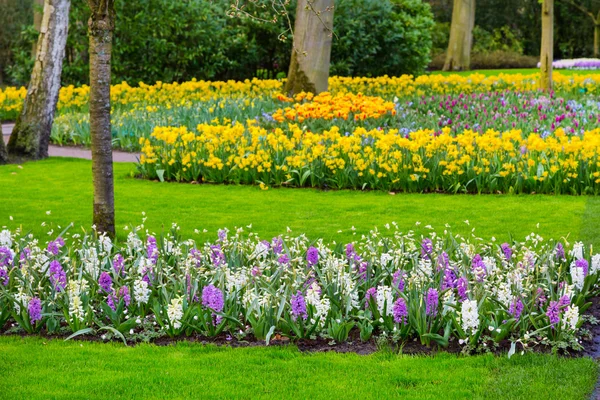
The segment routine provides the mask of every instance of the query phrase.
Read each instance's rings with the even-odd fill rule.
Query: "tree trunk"
[[[290,65],[285,90],[288,94],[295,94],[303,91],[317,93],[327,91],[332,41],[333,27],[334,0],[298,0],[294,32],[293,47]]]
[[[34,27],[38,34],[41,32],[41,27],[43,16],[44,0],[34,0],[33,5],[33,15]],[[37,51],[37,43],[33,43],[32,48],[32,58],[35,58]]]
[[[541,90],[548,91],[552,90],[552,73],[553,51],[553,22],[554,0],[543,0],[542,5],[542,36],[541,41],[540,64],[541,67],[539,87]]]
[[[115,21],[114,0],[88,0],[91,11],[89,22],[90,89],[89,103],[93,182],[94,192],[93,221],[98,232],[104,232],[113,237],[115,232],[113,163],[112,158],[111,111],[110,96],[112,40]]]
[[[443,69],[445,71],[457,71],[468,70],[470,67],[470,60],[473,36],[473,31],[475,19],[475,0],[454,0],[453,7],[451,27],[449,42],[445,63]]]
[[[594,50],[593,54],[594,58],[598,58],[600,51],[600,24],[595,23],[594,26]]]
[[[3,134],[2,136],[1,119],[0,122],[0,165],[6,164],[8,161],[8,156],[5,144]]]
[[[34,67],[32,73],[22,111],[17,120],[9,141],[8,149],[11,154],[33,159],[40,159],[48,156],[48,146],[60,88],[60,81],[68,31],[68,23],[70,0],[45,0],[43,18],[41,24]]]

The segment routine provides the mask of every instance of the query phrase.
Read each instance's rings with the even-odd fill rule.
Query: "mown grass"
[[[591,394],[597,374],[597,364],[589,359],[564,359],[548,355],[516,356],[510,359],[488,355],[468,357],[441,354],[431,357],[407,357],[384,352],[365,357],[352,354],[301,354],[295,347],[230,349],[184,343],[168,348],[149,345],[127,348],[117,344],[67,343],[39,338],[0,337],[0,398],[90,398],[376,398],[437,399],[470,398],[585,399]],[[177,184],[143,181],[132,177],[134,164],[115,164],[116,212],[120,238],[125,237],[124,224],[139,224],[144,210],[148,217],[146,226],[153,231],[169,228],[172,221],[180,223],[184,237],[214,239],[218,228],[252,225],[254,231],[267,238],[286,231],[289,226],[294,233],[340,241],[351,241],[353,236],[394,221],[404,230],[432,225],[441,231],[448,222],[454,231],[467,234],[474,228],[480,237],[504,240],[511,235],[521,240],[533,230],[546,237],[567,236],[598,244],[597,227],[600,222],[600,199],[588,197],[533,195],[499,196],[395,194],[379,192],[323,191],[285,188],[262,191],[257,187]],[[92,204],[91,162],[83,160],[52,158],[45,161],[0,167],[0,226],[19,227],[47,238],[46,231],[74,222],[76,230],[90,225]],[[206,234],[194,235],[194,228],[209,230]]]
[[[339,398],[350,399],[381,398],[426,399],[499,399],[549,399],[585,399],[594,387],[597,365],[590,359],[563,359],[548,355],[518,355],[510,359],[490,355],[463,357],[443,353],[433,357],[410,357],[382,351],[369,356],[331,353],[302,354],[295,347],[245,348],[234,349],[186,343],[165,347],[146,345],[130,348],[115,344],[71,342],[33,338],[0,337],[0,361],[3,371],[0,381],[0,398],[54,399],[139,398],[151,399],[224,398],[275,398],[316,399]]]
[[[383,192],[331,191],[280,188],[264,191],[255,186],[219,185],[199,185],[153,182],[132,178],[135,168],[133,164],[115,164],[116,215],[119,237],[126,237],[125,225],[141,223],[142,211],[148,215],[146,226],[157,233],[170,227],[171,222],[180,223],[183,236],[202,240],[215,237],[218,228],[252,225],[253,230],[267,238],[286,232],[288,227],[296,234],[305,233],[310,237],[349,242],[355,233],[359,235],[375,227],[383,230],[385,224],[395,221],[403,232],[413,228],[425,232],[428,224],[442,232],[448,223],[454,233],[469,234],[473,228],[476,234],[486,239],[507,240],[510,236],[521,239],[533,231],[545,237],[582,239],[590,243],[599,243],[595,230],[600,208],[600,201],[590,197],[539,195],[497,195],[391,194]],[[91,162],[84,160],[53,158],[40,162],[0,167],[0,226],[19,227],[39,235],[73,222],[77,228],[90,226],[92,217],[92,195]],[[194,228],[201,231],[200,237],[194,234]]]

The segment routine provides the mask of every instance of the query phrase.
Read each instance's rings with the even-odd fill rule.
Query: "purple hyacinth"
[[[308,317],[306,303],[301,291],[297,291],[297,295],[292,295],[291,298],[292,317],[295,322],[298,317],[302,317],[305,321]]]
[[[549,319],[551,324],[553,327],[560,322],[560,311],[559,307],[558,302],[554,301],[551,301],[549,305],[547,310],[546,315]]]
[[[202,255],[200,251],[200,250],[194,248],[190,250],[189,255],[195,263],[195,264],[198,269],[201,265],[202,259]]]
[[[114,311],[116,311],[117,305],[114,303],[118,303],[118,300],[117,295],[116,297],[114,293],[112,293],[108,295],[107,300],[107,305]]]
[[[279,256],[278,261],[281,264],[288,265],[290,260],[288,255],[287,254],[283,254]]]
[[[49,278],[54,288],[57,292],[61,292],[65,289],[67,282],[66,274],[59,262],[54,260],[50,262],[49,271]]]
[[[478,282],[482,282],[484,278],[487,274],[487,270],[485,264],[482,259],[482,257],[478,254],[477,254],[473,257],[472,262],[472,270],[475,275]]]
[[[510,260],[512,256],[512,250],[509,244],[508,243],[504,243],[501,245],[501,249],[507,261],[511,261]]]
[[[569,306],[570,304],[570,299],[566,294],[559,299],[558,305],[560,308],[564,308]]]
[[[580,259],[575,261],[575,267],[580,268],[583,270],[584,276],[585,277],[588,275],[589,267],[588,261],[584,259]]]
[[[468,281],[467,281],[466,277],[462,276],[457,281],[456,286],[459,297],[459,301],[462,302],[466,300],[467,298]]]
[[[0,283],[5,286],[7,286],[9,282],[9,277],[8,270],[5,268],[1,268],[0,266]]]
[[[403,292],[405,285],[403,277],[404,277],[404,272],[401,270],[397,270],[393,275],[392,283],[393,287],[398,289],[401,292]]]
[[[309,267],[316,265],[319,261],[319,254],[318,249],[312,246],[309,248],[307,252],[306,259]]]
[[[220,245],[213,245],[209,247],[211,251],[210,253],[210,257],[212,264],[216,267],[218,267],[225,264],[226,260],[225,261],[225,256],[222,250]]]
[[[429,316],[435,317],[437,314],[439,303],[439,296],[438,292],[435,288],[431,288],[427,291],[426,298],[426,315]]]
[[[368,264],[367,262],[363,262],[359,264],[354,267],[358,270],[358,278],[363,282],[367,280],[367,276]]]
[[[366,307],[367,309],[372,301],[375,305],[376,304],[377,294],[377,288],[375,287],[371,287],[366,291],[365,298],[365,309]]]
[[[437,271],[442,270],[440,269],[445,269],[449,267],[449,257],[447,253],[446,252],[442,252],[438,257],[437,262]]]
[[[113,267],[116,274],[125,274],[124,267],[124,259],[121,254],[117,254],[114,258],[113,263]]]
[[[563,246],[562,243],[559,242],[556,246],[555,251],[557,259],[561,260],[565,258],[565,251]]]
[[[227,240],[228,230],[226,229],[221,229],[219,230],[218,231],[218,241],[223,242]]]
[[[404,299],[400,297],[396,301],[393,306],[393,314],[394,322],[397,323],[406,324],[407,322],[408,312],[407,305]]]
[[[125,305],[128,306],[130,305],[131,299],[129,291],[129,289],[127,286],[122,286],[119,290],[118,292],[118,296],[119,298],[124,300]]]
[[[31,255],[31,251],[29,248],[25,248],[22,251],[21,255],[20,253],[20,263],[24,263],[28,260]]]
[[[421,243],[421,253],[422,257],[430,256],[432,254],[433,250],[433,244],[430,238],[424,238]]]
[[[520,298],[516,298],[518,299],[513,300],[510,305],[509,308],[509,312],[517,321],[519,320],[521,315],[524,308],[524,306]]]
[[[536,303],[538,307],[542,308],[545,304],[547,300],[547,299],[545,296],[544,291],[542,288],[538,288],[536,292]]]
[[[38,321],[42,319],[41,313],[42,309],[41,304],[41,300],[38,298],[34,297],[29,301],[28,306],[28,310],[31,324],[33,324]]]
[[[11,265],[13,261],[13,257],[12,253],[10,249],[6,247],[0,247],[0,267],[7,267]]]
[[[222,312],[224,305],[224,297],[222,291],[218,288],[211,284],[203,288],[202,297],[202,303],[204,307],[212,309],[215,312]],[[213,313],[214,323],[215,325],[221,322],[222,318]]]
[[[159,254],[159,253],[155,236],[148,236],[147,241],[147,256],[149,260],[150,260],[152,264],[156,264]]]
[[[272,239],[271,246],[272,250],[274,254],[278,255],[282,253],[283,249],[283,241],[281,237],[275,237]]]
[[[112,280],[109,274],[108,273],[103,271],[100,276],[98,280],[98,283],[101,289],[102,290],[107,293],[111,293],[112,291]]]
[[[58,255],[61,247],[63,247],[65,243],[63,239],[59,236],[57,239],[48,243],[47,251],[53,255]]]
[[[456,275],[452,268],[448,267],[444,269],[444,275],[441,287],[441,290],[453,289],[456,285],[457,284],[457,280]]]

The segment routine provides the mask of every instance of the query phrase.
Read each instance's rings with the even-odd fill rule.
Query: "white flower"
[[[572,256],[578,260],[582,259],[583,258],[583,254],[584,246],[582,242],[576,242],[573,246],[573,248],[570,253]]]
[[[135,300],[139,303],[147,303],[149,299],[150,291],[148,288],[148,284],[147,282],[140,279],[134,282],[134,296]]]
[[[577,327],[577,324],[579,320],[579,311],[578,306],[570,305],[565,312],[562,321],[562,328],[565,329],[569,328],[574,331]]]
[[[11,247],[12,243],[12,241],[11,232],[8,230],[2,230],[0,233],[0,246],[2,246]]]
[[[319,323],[320,326],[323,326],[329,312],[330,306],[330,301],[324,295],[321,299],[320,292],[320,288],[317,282],[313,282],[307,291],[305,299],[307,304],[312,305],[316,309],[315,317],[320,318]]]
[[[179,329],[181,326],[181,319],[183,316],[183,301],[181,297],[177,298],[173,298],[167,308],[167,314],[170,322],[174,329]]]
[[[143,246],[143,242],[137,237],[137,235],[132,232],[131,231],[128,235],[127,242],[128,247],[132,249],[138,250],[139,249]]]
[[[590,273],[593,274],[600,270],[600,254],[596,254],[592,257],[591,262],[591,266]]]
[[[574,287],[580,290],[583,288],[585,276],[584,277],[584,272],[583,268],[582,268],[575,266],[575,263],[572,263],[570,269],[571,276]]]
[[[381,315],[388,316],[392,314],[393,310],[393,293],[392,289],[388,286],[382,286],[377,287],[377,298],[376,296],[378,310]]]
[[[83,305],[79,295],[75,295],[72,297],[70,297],[69,312],[70,317],[71,316],[72,320],[76,320],[83,321],[84,317]]]
[[[113,245],[110,238],[104,234],[102,234],[99,238],[99,244],[100,244],[103,251],[107,253],[110,253],[111,249],[112,249]]]
[[[479,327],[479,320],[478,309],[476,300],[465,300],[462,304],[461,308],[462,320],[462,327],[465,332],[471,331],[471,335],[475,333]]]

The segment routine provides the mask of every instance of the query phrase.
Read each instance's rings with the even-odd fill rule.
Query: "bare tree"
[[[92,13],[88,21],[90,68],[90,94],[89,103],[93,182],[94,191],[93,210],[93,222],[98,232],[105,232],[112,237],[115,233],[114,192],[113,161],[112,157],[111,110],[110,95],[112,42],[115,23],[115,17],[114,0],[87,0]]]
[[[552,82],[553,45],[553,40],[554,0],[542,0],[542,34],[541,41],[540,64],[541,69],[540,74],[539,89],[547,91],[552,90],[553,83]]]
[[[473,32],[475,17],[475,0],[454,0],[453,6],[451,26],[448,48],[445,63],[443,69],[445,71],[460,71],[470,69],[470,60],[473,37]]]
[[[43,16],[44,0],[34,0],[33,5],[33,15],[34,27],[38,34],[40,33]],[[37,51],[37,43],[33,43],[32,48],[32,58],[35,58]]]
[[[327,91],[329,74],[333,27],[334,0],[298,0],[293,36],[293,46],[290,66],[285,88],[286,93],[298,93],[302,91],[316,93]]]
[[[568,3],[575,7],[580,11],[584,13],[590,17],[594,25],[594,30],[593,55],[597,58],[600,54],[600,9],[595,13],[591,8],[587,8],[581,1],[573,0],[567,0],[567,4]],[[595,1],[592,2],[595,3]]]
[[[60,88],[60,81],[68,31],[68,23],[70,0],[45,0],[43,16],[41,23],[35,62],[22,111],[17,120],[8,144],[8,151],[16,156],[34,159],[40,159],[48,156],[48,146]]]

